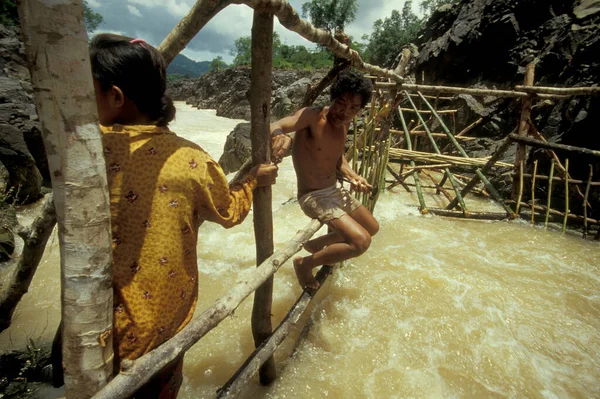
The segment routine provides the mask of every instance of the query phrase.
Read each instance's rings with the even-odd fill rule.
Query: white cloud
[[[129,5],[127,5],[127,7],[130,13],[135,16],[140,17],[142,17],[142,15],[139,10],[135,6]]]
[[[101,7],[100,6],[100,2],[97,0],[87,0],[87,2],[88,6],[92,8],[92,9]]]
[[[166,12],[176,17],[181,18],[187,14],[196,1],[191,0],[129,0],[127,2],[131,3],[146,7],[155,8],[164,8]]]

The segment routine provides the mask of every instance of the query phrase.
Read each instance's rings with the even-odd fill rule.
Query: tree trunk
[[[15,271],[7,283],[6,291],[0,292],[0,332],[9,327],[14,310],[24,294],[28,292],[29,287],[42,256],[47,242],[51,234],[56,223],[56,216],[54,202],[51,195],[46,201],[40,214],[33,222],[30,229],[24,230],[19,233],[24,242],[23,248],[21,254],[13,257],[13,260],[19,259]]]
[[[251,139],[253,164],[268,163],[271,155],[270,116],[273,26],[273,15],[269,13],[254,11],[252,34],[251,108]],[[256,258],[257,267],[273,254],[272,192],[270,186],[257,188],[254,194],[254,230],[256,245]],[[252,316],[252,330],[256,348],[272,334],[271,316],[273,281],[272,275],[255,293]],[[276,378],[276,371],[273,357],[269,357],[260,369],[260,382],[266,386]]]
[[[89,58],[87,35],[85,31],[82,4],[76,0],[19,0],[18,7],[38,113],[40,118],[52,182],[58,225],[61,259],[63,358],[66,396],[70,398],[89,397],[107,383],[112,373],[112,293],[110,219],[108,190]]]

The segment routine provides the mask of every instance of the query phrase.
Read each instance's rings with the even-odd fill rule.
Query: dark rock
[[[238,67],[206,74],[197,79],[187,79],[174,82],[169,84],[168,93],[175,100],[184,101],[200,109],[216,109],[217,115],[237,119],[250,120],[250,103],[248,97],[251,83],[250,79],[251,69],[247,67]],[[273,70],[272,81],[271,120],[276,120],[287,115],[300,105],[309,84],[315,84],[325,75],[326,71],[292,70]],[[323,98],[317,100],[322,102]]]
[[[7,194],[4,199],[21,203],[34,201],[40,198],[40,191],[44,177],[49,182],[50,178],[36,111],[34,98],[24,52],[24,47],[17,30],[0,25],[0,160],[9,172],[8,187],[2,192]]]
[[[219,163],[225,173],[228,174],[238,170],[242,165],[251,155],[251,123],[239,123],[227,137],[223,153],[219,159]]]

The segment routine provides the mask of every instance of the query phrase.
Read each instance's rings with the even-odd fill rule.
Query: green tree
[[[412,42],[423,24],[423,20],[416,16],[412,11],[412,0],[406,0],[401,13],[397,10],[393,10],[391,16],[383,20],[379,19],[374,22],[373,29],[367,48],[368,58],[371,63],[383,66],[390,66],[402,47]]]
[[[0,24],[11,26],[19,24],[17,9],[15,0],[0,0]]]
[[[223,59],[221,56],[218,56],[212,60],[209,66],[209,72],[218,72],[228,67],[228,65]]]
[[[420,5],[420,8],[424,15],[426,19],[433,14],[433,12],[443,5],[448,4],[456,4],[460,0],[423,0]]]
[[[92,10],[88,5],[87,1],[83,1],[84,23],[85,21],[86,29],[88,34],[92,33],[101,24],[105,22],[102,15]]]
[[[325,29],[331,32],[338,30],[343,31],[346,26],[355,20],[356,14],[358,8],[356,0],[312,0],[302,5],[302,18],[308,18],[315,27]]]
[[[242,65],[251,65],[251,36],[244,36],[236,39],[234,43],[234,48],[230,49],[229,54],[235,57],[233,61],[233,65],[237,66]]]
[[[0,0],[0,24],[8,25],[11,26],[20,24],[17,12],[16,4],[16,0]],[[96,30],[98,26],[104,22],[103,16],[99,13],[95,12],[89,7],[88,2],[84,0],[83,2],[84,20],[88,34]]]

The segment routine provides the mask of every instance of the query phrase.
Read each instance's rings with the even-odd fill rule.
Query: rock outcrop
[[[47,163],[28,71],[26,63],[23,45],[18,36],[18,32],[11,28],[0,25],[0,162],[5,166],[9,178],[3,183],[4,189],[1,194],[5,200],[21,203],[34,202],[40,198],[43,179],[49,180]]]

